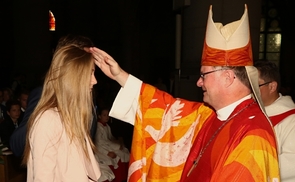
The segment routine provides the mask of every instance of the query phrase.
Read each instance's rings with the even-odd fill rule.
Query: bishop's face
[[[221,85],[223,77],[222,76],[223,71],[225,71],[222,67],[218,68],[219,67],[207,66],[202,66],[200,72],[200,77],[197,82],[197,86],[202,88],[203,92],[203,101],[211,106],[215,109],[219,109],[219,108],[220,102],[219,104],[220,99],[222,96],[222,85]]]

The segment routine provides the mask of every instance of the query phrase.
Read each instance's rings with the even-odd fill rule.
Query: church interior
[[[42,0],[38,1],[28,0],[18,0],[10,1],[6,0],[0,2],[1,26],[1,34],[0,83],[2,87],[8,85],[16,73],[22,73],[26,75],[28,87],[34,87],[46,73],[56,44],[60,37],[69,33],[83,35],[92,39],[96,46],[104,50],[114,57],[123,69],[149,83],[155,83],[157,78],[161,77],[167,80],[172,76],[176,83],[175,90],[175,96],[195,100],[201,100],[201,90],[197,88],[195,84],[199,76],[200,62],[201,57],[209,6],[213,6],[214,20],[224,24],[239,19],[243,13],[245,3],[249,10],[249,17],[254,61],[260,59],[266,59],[276,62],[280,67],[282,78],[282,84],[288,94],[293,95],[295,86],[294,63],[295,38],[293,25],[295,16],[292,9],[295,2],[290,0],[225,0],[221,1],[215,0],[176,0],[172,1],[166,0],[156,1],[158,0],[142,1],[126,0],[122,1],[116,0]],[[55,20],[55,30],[50,30],[49,12],[51,12]],[[109,81],[97,70],[98,80]]]

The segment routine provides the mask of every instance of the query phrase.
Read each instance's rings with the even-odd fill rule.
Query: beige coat
[[[61,122],[59,114],[55,108],[44,112],[38,119],[33,128],[30,138],[31,151],[28,164],[27,182],[42,182],[40,181],[49,182],[88,182],[97,181],[100,176],[100,170],[91,148],[88,140],[84,143],[87,145],[90,161],[85,157],[80,147],[73,143],[70,143],[69,139]]]

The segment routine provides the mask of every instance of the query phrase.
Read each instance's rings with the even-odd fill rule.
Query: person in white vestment
[[[98,151],[97,156],[98,162],[101,164],[105,164],[109,166],[111,168],[115,175],[115,179],[112,181],[118,181],[127,180],[128,166],[130,155],[129,150],[124,146],[123,141],[117,140],[112,134],[110,126],[107,124],[110,119],[109,114],[109,109],[107,108],[103,108],[99,110],[97,115],[98,117],[97,129],[95,139],[95,145]]]
[[[100,172],[101,170],[101,175],[98,181],[99,182],[109,182],[114,181],[112,180],[116,177],[115,176],[110,167],[107,165],[101,162],[99,162]],[[97,155],[95,155],[97,161],[99,161],[99,159]]]
[[[281,180],[283,182],[295,182],[295,104],[290,96],[284,96],[279,92],[280,88],[280,74],[278,66],[274,63],[266,60],[256,61],[255,66],[259,72],[259,84],[262,100],[267,114],[270,118],[273,124],[277,139],[278,144],[279,160]]]

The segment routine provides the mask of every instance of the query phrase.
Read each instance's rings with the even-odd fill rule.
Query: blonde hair
[[[70,140],[81,146],[86,156],[89,157],[85,143],[85,135],[94,148],[93,144],[89,134],[90,127],[90,123],[92,120],[92,113],[93,109],[92,94],[90,88],[91,73],[94,68],[94,64],[92,54],[74,45],[68,45],[63,47],[62,47],[55,52],[51,65],[46,75],[44,83],[41,97],[34,111],[30,117],[27,126],[26,144],[24,153],[23,164],[27,164],[29,156],[31,150],[29,140],[30,135],[39,116],[47,110],[53,108],[57,108],[66,133]]]

